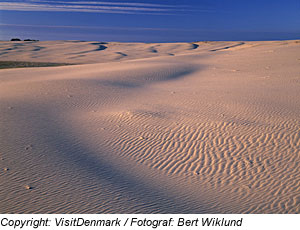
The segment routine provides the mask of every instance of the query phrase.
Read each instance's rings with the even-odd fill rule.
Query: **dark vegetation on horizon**
[[[71,65],[73,64],[63,63],[56,63],[38,62],[33,62],[15,61],[0,61],[0,69],[14,68],[18,68],[35,67],[49,67],[60,66]]]
[[[9,41],[23,41],[21,39],[17,38],[13,38]],[[38,41],[40,40],[30,39],[24,39],[24,41]]]

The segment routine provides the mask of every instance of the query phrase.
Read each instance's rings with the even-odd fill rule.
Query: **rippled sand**
[[[46,62],[80,64],[67,66],[0,69],[0,213],[300,213],[300,175],[299,171],[300,153],[300,41],[244,42],[208,42],[161,44],[81,42],[75,41],[53,41],[49,42],[0,42],[0,61]]]

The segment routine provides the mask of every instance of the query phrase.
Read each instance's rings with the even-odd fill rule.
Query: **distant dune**
[[[0,69],[0,213],[300,213],[300,74],[300,41],[288,41],[223,42],[165,43],[160,44],[63,41],[0,42],[0,62],[8,62],[11,67],[17,63],[27,63],[26,68]],[[77,64],[75,65],[36,68],[34,63]]]

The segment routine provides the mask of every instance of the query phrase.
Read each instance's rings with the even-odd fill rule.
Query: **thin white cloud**
[[[157,4],[150,3],[124,2],[115,2],[97,1],[60,1],[42,0],[28,0],[31,2],[51,3],[56,3],[75,4],[94,5],[109,5],[128,6],[147,7],[164,7],[171,8],[188,7],[185,5],[175,5]]]
[[[67,28],[74,29],[90,29],[109,30],[115,30],[120,31],[118,30],[135,31],[201,31],[198,29],[188,29],[168,28],[163,28],[143,27],[119,27],[99,26],[91,26],[85,25],[81,26],[75,25],[43,25],[23,24],[16,24],[0,23],[0,28],[1,26],[6,27],[23,27],[42,28],[64,28],[69,29]]]
[[[184,11],[189,11],[189,9],[175,8],[175,6],[169,6],[172,8],[167,8],[167,5],[154,4],[138,3],[133,3],[127,2],[122,3],[112,2],[114,3],[106,2],[87,2],[77,1],[73,2],[59,1],[46,1],[32,0],[29,2],[0,2],[0,10],[26,11],[63,11],[80,12],[103,13],[131,14],[136,14],[169,15],[177,14]]]

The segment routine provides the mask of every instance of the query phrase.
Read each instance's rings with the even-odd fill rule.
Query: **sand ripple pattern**
[[[227,193],[236,194],[241,204],[245,206],[244,212],[260,212],[264,210],[272,210],[276,212],[299,212],[299,168],[300,138],[299,134],[300,126],[297,120],[286,121],[275,125],[258,125],[226,121],[220,122],[209,121],[192,125],[188,125],[178,122],[166,126],[166,117],[158,111],[128,111],[114,114],[107,121],[117,125],[111,130],[113,138],[107,143],[123,157],[131,159],[148,167],[163,171],[167,175],[177,174],[191,176],[207,186],[220,192],[220,196]],[[269,200],[265,201],[267,196]]]
[[[208,42],[163,44],[82,42],[74,41],[54,41],[48,42],[21,43],[1,42],[0,60],[9,60],[74,63],[81,64],[69,66],[0,70],[0,212],[5,213],[250,213],[300,213],[300,128],[299,41],[247,42]]]

